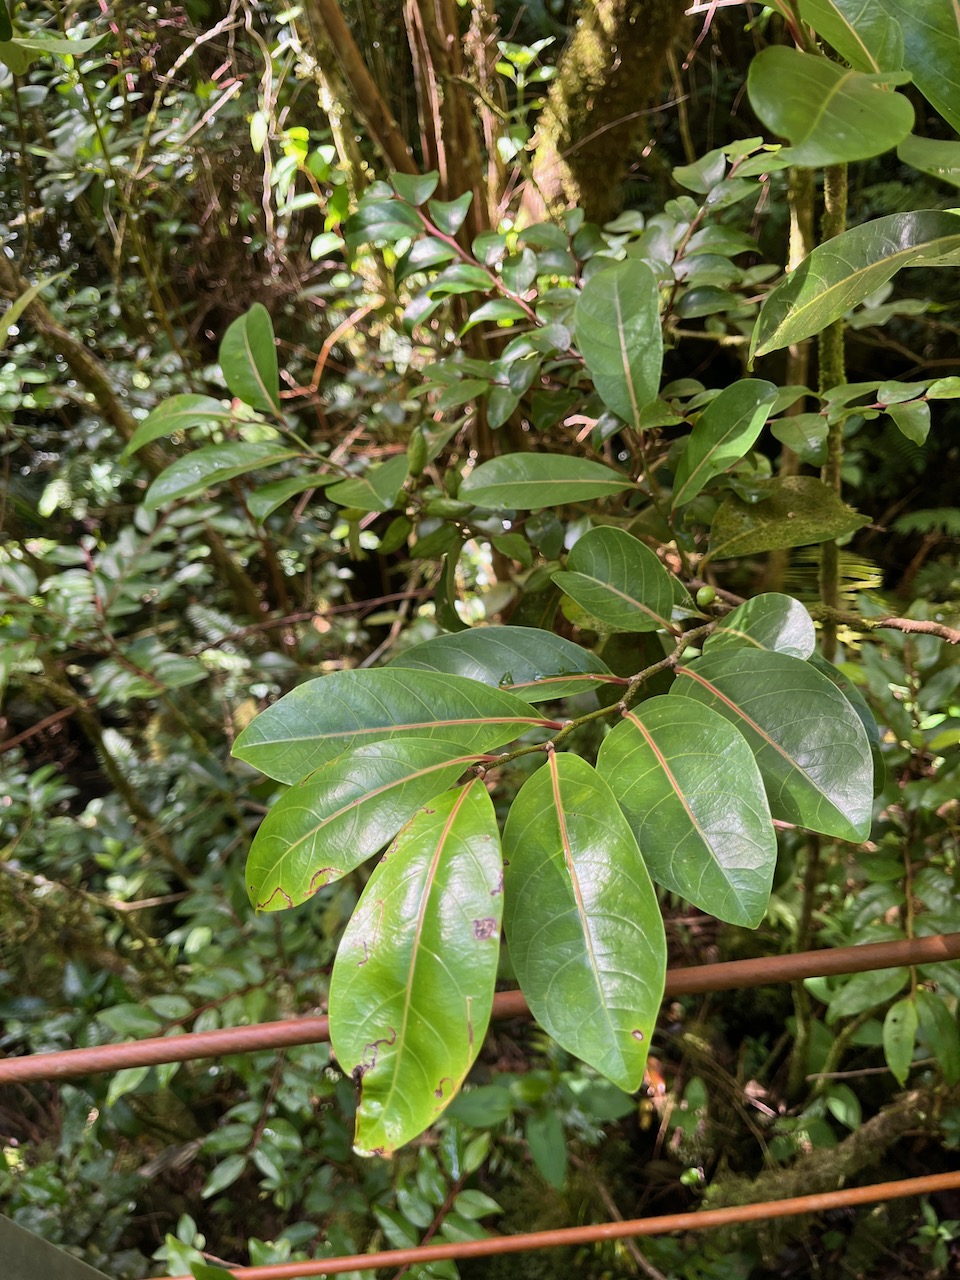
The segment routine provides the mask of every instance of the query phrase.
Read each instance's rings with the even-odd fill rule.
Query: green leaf
[[[960,187],[960,142],[927,138],[911,134],[898,145],[897,153],[900,160],[923,172],[955,187]]]
[[[250,472],[262,469],[297,456],[297,451],[287,448],[277,441],[267,442],[238,442],[204,447],[193,451],[169,466],[152,482],[143,500],[143,507],[149,512],[172,502],[197,496],[216,485]]]
[[[911,74],[919,90],[956,131],[960,131],[960,10],[955,3],[946,3],[942,0],[876,0],[875,8],[882,11],[898,24],[904,41],[903,65]]]
[[[525,1135],[532,1159],[537,1170],[548,1184],[559,1190],[564,1186],[567,1169],[567,1150],[562,1120],[555,1111],[530,1113],[525,1124]]]
[[[946,399],[952,399],[960,397],[960,376],[948,376],[934,380],[927,388],[926,394],[927,400]]]
[[[664,988],[666,945],[658,903],[636,841],[607,784],[589,764],[574,754],[550,752],[546,764],[529,778],[514,800],[504,830],[506,933],[513,967],[534,1016],[561,1046],[581,1058],[630,1093],[639,1088]]]
[[[491,280],[488,272],[482,268],[473,264],[460,262],[445,268],[427,287],[425,292],[428,297],[433,297],[451,294],[462,294],[471,292],[488,290],[491,286]]]
[[[24,312],[46,287],[55,282],[66,277],[69,273],[65,271],[42,278],[29,287],[15,299],[0,316],[0,352],[5,346],[11,330]],[[5,16],[9,25],[9,17],[6,12],[4,0],[0,0],[0,15]],[[21,74],[11,67],[16,74]]]
[[[903,65],[904,42],[899,23],[869,0],[800,0],[800,14],[835,51],[857,71],[874,73],[899,70]]]
[[[892,404],[887,406],[886,411],[903,435],[917,445],[922,446],[925,442],[929,433],[931,422],[929,405],[923,400],[917,400],[906,403]]]
[[[410,238],[423,230],[423,223],[415,210],[395,199],[389,199],[364,197],[361,201],[357,211],[343,223],[342,229],[347,247],[352,254],[363,243],[384,242],[392,245],[398,241]]]
[[[184,394],[174,396],[162,402],[143,420],[123,450],[123,457],[131,455],[149,442],[213,422],[229,423],[234,420],[233,415],[220,401],[205,395]]]
[[[898,993],[909,982],[909,970],[905,968],[897,968],[872,971],[854,975],[842,984],[838,992],[830,999],[826,1022],[831,1026],[840,1018],[851,1017],[881,1005]]]
[[[813,476],[787,476],[754,483],[763,495],[762,501],[748,503],[735,494],[728,495],[715,513],[710,531],[709,560],[720,560],[787,547],[804,546],[844,537],[870,523],[869,517],[863,516],[844,503],[833,490]]]
[[[720,714],[690,699],[659,696],[640,703],[602,742],[597,764],[634,829],[645,863],[655,881],[720,919],[750,928],[759,924],[767,907],[777,855],[777,842],[758,766],[743,735]]]
[[[490,1016],[498,964],[502,905],[499,835],[492,802],[482,780],[476,779],[465,787],[437,798],[407,825],[372,874],[340,945],[330,984],[330,1032],[337,1060],[361,1085],[354,1146],[360,1154],[388,1155],[428,1127],[454,1098],[481,1047]]]
[[[202,1263],[192,1263],[191,1270],[193,1280],[235,1280],[233,1273],[218,1266]]]
[[[674,596],[671,576],[650,549],[639,540],[617,528],[603,526],[589,531],[578,540],[566,559],[567,569],[551,574],[553,581],[579,605],[604,624],[622,631],[641,632],[661,629],[670,630]]]
[[[220,345],[219,360],[227,386],[233,395],[258,410],[282,417],[282,408],[279,396],[279,375],[274,333],[269,313],[262,304],[256,303],[229,326]]]
[[[636,427],[641,409],[657,397],[662,363],[662,338],[659,313],[657,280],[649,267],[634,258],[599,271],[592,276],[582,290],[574,311],[577,344],[603,403],[629,424]]]
[[[460,331],[461,337],[477,324],[490,321],[515,320],[525,320],[529,319],[527,310],[518,303],[508,299],[492,299],[473,311]]]
[[[745,378],[724,389],[707,407],[696,423],[688,440],[675,475],[672,505],[674,509],[696,497],[714,477],[722,473],[746,454],[758,437],[777,397],[777,389],[772,383]]]
[[[917,1007],[913,997],[904,997],[891,1006],[886,1015],[883,1027],[883,1046],[885,1059],[890,1070],[901,1086],[905,1085],[912,1064],[918,1026],[918,1018]]]
[[[595,675],[609,675],[609,668],[598,656],[567,639],[534,627],[502,626],[483,626],[425,641],[405,651],[391,663],[391,667],[445,672],[504,689],[530,703],[569,697],[592,689],[602,682]]]
[[[394,277],[397,284],[408,278],[412,274],[425,271],[432,267],[446,263],[457,257],[456,248],[434,237],[423,237],[416,240],[398,261],[394,271]]]
[[[450,201],[439,201],[431,200],[428,205],[428,211],[431,218],[438,229],[445,234],[455,236],[464,222],[472,200],[472,192],[467,192],[454,200]]]
[[[816,642],[815,628],[809,613],[799,601],[779,593],[762,593],[740,605],[722,618],[714,631],[704,643],[704,651],[736,646],[746,646],[788,654],[805,660],[813,654]]]
[[[334,473],[327,472],[319,474],[291,476],[262,486],[247,497],[247,507],[252,517],[259,523],[263,523],[270,514],[284,504],[292,497],[311,488],[321,488],[330,483]]]
[[[246,886],[252,904],[260,911],[287,909],[305,902],[322,887],[344,876],[388,843],[421,806],[455,782],[477,756],[465,752],[459,743],[433,739],[395,737],[352,747],[296,783],[272,806],[254,838],[246,863]]]
[[[551,724],[532,714],[530,706],[515,696],[457,676],[421,671],[406,671],[392,668],[342,671],[303,683],[264,711],[249,724],[234,743],[232,754],[279,781],[293,783],[353,746],[399,736],[456,741],[467,751],[484,751],[509,741],[536,725]]]
[[[955,1016],[950,1012],[941,996],[920,988],[915,992],[920,1032],[930,1052],[936,1059],[947,1085],[951,1086],[960,1082],[960,1034]]]
[[[13,34],[13,28],[7,4],[7,0],[0,0],[0,43],[5,43],[11,41]]]
[[[589,460],[562,454],[513,453],[492,459],[475,468],[462,483],[458,497],[490,510],[535,510],[575,502],[584,502],[621,492],[634,486],[632,481],[603,465]]]
[[[861,721],[842,693],[808,663],[783,653],[737,649],[707,653],[688,666],[680,666],[670,695],[691,698],[715,709],[739,729],[755,754],[773,817],[841,840],[862,841],[869,833],[872,813],[873,769],[869,742]]]
[[[914,122],[914,109],[906,97],[890,91],[890,86],[908,82],[910,75],[895,71],[868,75],[839,65],[826,58],[784,46],[768,46],[752,60],[748,75],[748,92],[751,105],[764,125],[793,144],[789,154],[792,164],[808,167],[821,167],[874,157],[894,147],[910,132]]]
[[[236,1182],[245,1170],[248,1160],[245,1154],[236,1153],[227,1157],[216,1166],[205,1183],[201,1191],[201,1198],[208,1199],[220,1193]]]
[[[38,57],[48,55],[64,57],[74,57],[91,50],[104,38],[104,34],[88,37],[73,39],[66,37],[46,35],[25,36],[15,33],[12,39],[0,41],[0,62],[15,74],[22,75]]]
[[[503,1209],[495,1200],[478,1190],[469,1189],[459,1193],[454,1200],[454,1210],[465,1217],[472,1219],[480,1219],[495,1213],[502,1213]]]
[[[391,175],[390,181],[401,198],[410,204],[417,206],[424,204],[433,194],[437,187],[439,180],[439,172],[431,171],[422,175],[412,175],[396,172]]]
[[[878,290],[901,269],[913,266],[954,266],[960,263],[960,214],[936,209],[881,217],[846,232],[815,248],[768,296],[761,309],[751,343],[750,359],[795,343],[817,333]]]
[[[362,476],[352,477],[328,485],[325,496],[330,500],[345,508],[354,508],[371,512],[383,512],[393,508],[408,474],[408,458],[404,451],[383,463],[373,464]]]
[[[860,1102],[856,1095],[849,1086],[842,1084],[831,1084],[826,1093],[826,1105],[829,1112],[842,1124],[853,1131],[859,1128],[862,1122],[862,1110]]]

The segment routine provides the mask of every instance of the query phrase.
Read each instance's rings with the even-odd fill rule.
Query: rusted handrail
[[[107,1045],[0,1059],[0,1084],[36,1080],[68,1078],[138,1066],[145,1066],[316,1043],[329,1040],[329,1022],[326,1016],[313,1016]],[[667,972],[665,995],[675,996],[766,985],[811,977],[854,973],[890,967],[947,961],[960,958],[960,932],[951,934],[672,969]],[[500,1019],[530,1015],[521,991],[496,993],[492,1017]]]
[[[229,1272],[239,1280],[297,1280],[303,1278],[408,1266],[416,1264],[532,1251],[540,1249],[589,1244],[607,1240],[655,1236],[677,1231],[695,1231],[825,1211],[960,1188],[960,1171],[747,1205],[550,1230],[458,1242],[450,1242],[323,1260],[232,1268]],[[191,1276],[178,1276],[172,1280],[192,1280]]]

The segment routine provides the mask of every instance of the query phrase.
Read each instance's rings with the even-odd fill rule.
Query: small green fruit
[[[703,586],[697,592],[695,597],[697,606],[701,608],[706,608],[713,604],[717,597],[716,590],[711,586]]]

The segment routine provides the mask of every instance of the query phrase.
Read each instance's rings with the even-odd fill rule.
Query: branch
[[[893,617],[875,618],[864,618],[822,605],[808,607],[811,615],[815,620],[848,627],[849,629],[865,634],[880,629],[890,629],[909,634],[926,634],[933,635],[955,645],[960,643],[960,630],[935,621]]]

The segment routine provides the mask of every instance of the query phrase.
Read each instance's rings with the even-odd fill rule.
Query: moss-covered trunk
[[[574,204],[584,207],[589,219],[601,222],[613,216],[621,207],[621,185],[633,155],[634,145],[646,127],[644,115],[656,97],[668,48],[684,24],[685,0],[585,0],[579,25],[562,58],[540,121],[540,140],[534,163],[535,190],[525,204],[528,216],[538,212],[537,204],[550,210]]]

